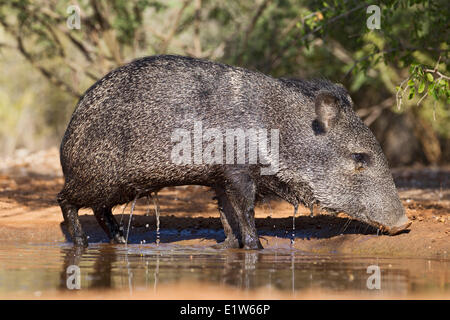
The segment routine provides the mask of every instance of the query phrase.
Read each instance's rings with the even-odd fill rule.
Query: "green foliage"
[[[396,112],[406,112],[422,108],[413,115],[431,123],[437,134],[446,137],[450,136],[449,85],[449,11],[448,0],[389,0],[377,3],[381,10],[381,29],[367,29],[366,22],[369,16],[365,9],[374,1],[338,0],[258,0],[254,1],[188,0],[119,0],[77,1],[82,13],[80,30],[70,30],[67,26],[67,7],[75,2],[68,0],[0,0],[0,37],[0,53],[19,54],[53,86],[59,89],[58,95],[68,94],[77,98],[95,81],[116,67],[138,57],[155,54],[173,53],[206,58],[261,71],[276,76],[305,77],[325,77],[344,84],[351,92],[357,107],[366,110],[374,110],[391,97],[395,98],[390,109]],[[49,98],[48,103],[58,116],[43,117],[50,127],[62,119],[60,106],[55,105],[61,98]]]
[[[443,99],[447,106],[450,102],[450,96],[449,81],[441,74],[436,70],[426,66],[414,63],[410,66],[410,78],[408,82],[409,89],[410,95],[409,99],[413,99],[415,90],[417,88],[417,93],[421,94],[424,93],[423,98],[428,95],[436,100]],[[437,74],[436,79],[432,74]],[[428,89],[425,91],[426,87]]]

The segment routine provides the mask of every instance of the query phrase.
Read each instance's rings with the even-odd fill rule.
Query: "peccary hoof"
[[[112,240],[111,238],[111,243],[120,244],[126,244],[126,240],[125,239],[122,235],[118,234],[116,234]]]
[[[227,249],[240,248],[240,245],[238,239],[234,238],[228,238],[224,241],[211,246],[212,248],[217,249]]]
[[[263,249],[263,247],[259,240],[260,239],[253,239],[250,241],[248,241],[244,244],[243,249],[248,250],[259,250]]]
[[[79,247],[84,247],[84,248],[88,247],[88,241],[86,236],[82,236],[78,237],[75,237],[73,240],[74,246]]]

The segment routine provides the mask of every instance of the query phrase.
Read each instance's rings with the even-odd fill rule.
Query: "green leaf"
[[[434,78],[432,74],[431,73],[427,73],[426,76],[429,82],[433,82],[434,80]]]
[[[434,83],[428,86],[428,93],[431,97],[433,94],[435,85]]]
[[[425,88],[425,82],[423,81],[422,80],[418,88],[418,92],[419,94],[423,92]]]
[[[436,91],[433,91],[432,95],[435,100],[439,100],[439,97]]]
[[[437,86],[434,85],[436,84],[434,84],[430,86],[428,90],[429,95],[433,97],[436,101],[437,100],[439,99],[438,94],[438,90]]]
[[[411,87],[413,87],[415,84],[413,80],[409,80],[408,82],[408,86]]]
[[[409,91],[409,94],[408,99],[410,100],[414,98],[415,92],[415,88],[413,87],[411,87]]]

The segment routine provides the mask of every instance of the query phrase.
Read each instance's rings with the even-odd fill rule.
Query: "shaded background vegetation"
[[[450,162],[450,101],[448,59],[449,20],[450,6],[447,0],[435,1],[387,1],[376,3],[370,1],[232,0],[160,0],[108,1],[0,0],[0,156],[6,156],[21,148],[36,150],[58,145],[78,99],[87,88],[109,71],[138,57],[165,53],[186,55],[213,60],[261,71],[276,77],[325,78],[341,83],[348,88],[357,108],[357,112],[375,133],[393,166],[417,164],[444,164]],[[369,30],[366,25],[369,15],[365,10],[370,4],[378,4],[381,9],[381,29]],[[80,29],[70,29],[66,21],[73,18],[74,11],[67,11],[70,4],[80,7]]]

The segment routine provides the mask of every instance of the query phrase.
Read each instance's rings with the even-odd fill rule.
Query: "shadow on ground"
[[[295,238],[304,239],[327,239],[343,234],[377,234],[378,230],[362,222],[345,218],[326,215],[319,215],[314,217],[306,216],[300,216],[295,219],[295,232],[293,228],[292,217],[284,218],[255,218],[259,236],[275,236],[290,239],[295,233]],[[220,242],[224,240],[224,232],[219,218],[189,217],[177,217],[173,216],[160,216],[160,230],[159,235],[162,243],[168,243],[186,240],[213,240]],[[132,218],[128,236],[128,242],[133,244],[148,243],[154,243],[157,237],[155,216],[136,216]],[[85,215],[80,217],[80,221],[86,234],[89,238],[89,243],[110,242],[93,215]],[[126,237],[130,215],[116,215],[116,219],[123,225]],[[64,221],[60,226],[68,242],[72,241]]]

